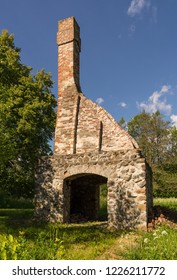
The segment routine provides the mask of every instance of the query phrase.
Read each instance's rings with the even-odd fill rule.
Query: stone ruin
[[[104,109],[89,99],[85,97],[81,91],[79,79],[81,42],[80,37],[80,29],[73,16],[72,17],[59,21],[58,26],[57,41],[58,47],[58,108],[55,132],[54,151],[53,156],[42,157],[39,161],[36,177],[35,216],[37,220],[66,223],[72,222],[72,217],[76,215],[91,221],[99,219],[100,199],[100,185],[107,184],[107,206],[108,222],[109,226],[119,229],[146,229],[152,210],[152,177],[151,170],[142,156],[137,143],[126,131],[122,129],[109,113]]]

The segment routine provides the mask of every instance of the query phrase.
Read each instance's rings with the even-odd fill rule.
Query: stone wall
[[[128,133],[120,127],[110,114],[105,110],[92,101],[85,97],[80,95],[80,100],[79,104],[77,117],[76,138],[76,153],[79,153],[95,151],[115,151],[121,149],[129,149],[138,148],[137,144],[134,140]]]
[[[138,148],[137,144],[131,136],[122,129],[108,112],[86,97],[81,93],[79,81],[79,67],[80,61],[79,57],[80,47],[81,46],[79,28],[74,18],[69,18],[59,22],[59,28],[57,36],[58,52],[58,79],[59,83],[58,96],[58,111],[56,123],[54,153],[57,154],[66,154],[81,153],[101,150],[106,151],[121,149]]]
[[[149,173],[146,163],[139,150],[133,150],[121,150],[115,152],[87,153],[76,155],[45,157],[40,160],[37,177],[37,186],[36,199],[37,207],[35,215],[39,219],[56,222],[70,222],[70,201],[71,191],[66,183],[82,176],[91,175],[98,175],[98,182],[94,181],[94,185],[99,185],[107,181],[108,191],[107,199],[108,207],[108,222],[110,226],[123,229],[128,228],[147,228],[148,213],[151,209],[147,210],[147,206],[152,204],[151,197],[147,195],[147,189],[151,189],[151,181],[146,179],[146,174],[150,174]],[[89,191],[84,194],[88,196],[93,194],[91,187]]]

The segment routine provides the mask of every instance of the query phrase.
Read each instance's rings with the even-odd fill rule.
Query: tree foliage
[[[169,122],[165,120],[163,115],[159,112],[151,114],[145,113],[147,112],[142,112],[134,117],[128,124],[128,130],[130,134],[134,137],[139,145],[142,152],[148,162],[152,168],[153,173],[154,189],[154,195],[160,197],[164,197],[177,196],[177,131],[176,127],[172,127]]]
[[[12,194],[19,196],[29,196],[33,194],[34,184],[34,177],[35,165],[39,156],[46,155],[50,152],[49,141],[53,137],[55,118],[55,113],[56,101],[54,96],[52,95],[51,90],[53,83],[51,79],[51,75],[42,70],[33,75],[31,72],[32,68],[21,63],[20,56],[20,49],[15,46],[13,35],[9,35],[7,31],[3,31],[0,37],[0,188],[7,190]]]
[[[135,138],[139,145],[145,157],[150,165],[155,164],[155,163],[160,164],[164,159],[164,158],[167,154],[169,139],[168,141],[169,129],[169,122],[165,121],[163,115],[160,114],[160,112],[153,113],[152,115],[145,112],[142,112],[134,117],[128,124],[128,130],[131,135]]]

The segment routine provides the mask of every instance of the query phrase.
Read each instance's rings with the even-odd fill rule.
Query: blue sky
[[[81,29],[81,89],[86,96],[99,104],[112,114],[115,119],[119,120],[122,116],[128,121],[143,110],[151,113],[160,110],[172,124],[177,124],[177,4],[176,0],[87,0],[0,0],[0,30],[5,29],[14,34],[16,46],[21,47],[21,59],[23,63],[33,67],[34,73],[42,68],[51,73],[54,81],[53,93],[57,96],[57,53],[56,36],[58,21],[71,16],[75,17]]]

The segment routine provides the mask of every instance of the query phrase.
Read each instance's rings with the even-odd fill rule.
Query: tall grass
[[[177,210],[177,198],[154,198],[154,205],[158,205],[169,208],[170,209]]]

